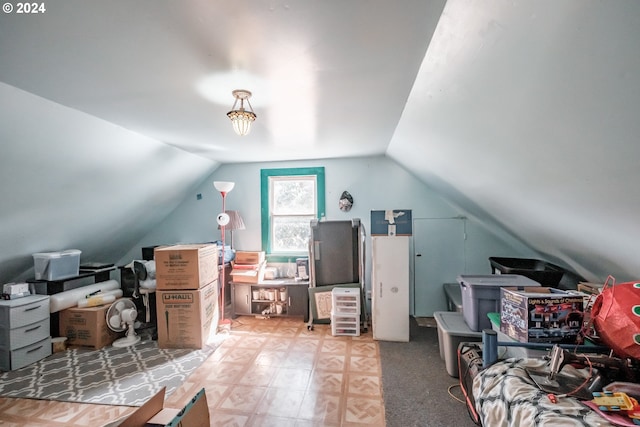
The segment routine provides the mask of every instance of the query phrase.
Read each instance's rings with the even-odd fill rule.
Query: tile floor
[[[205,387],[212,426],[308,427],[313,426],[334,427],[385,426],[378,343],[372,339],[371,330],[358,337],[332,336],[330,325],[316,324],[311,332],[300,318],[257,319],[249,316],[235,319],[230,332],[217,335],[221,345],[211,357],[188,378],[182,386],[167,398],[167,405],[177,407],[184,406],[195,393]],[[97,426],[131,412],[133,408],[4,398],[0,400],[0,426],[34,425],[65,426]]]
[[[330,325],[316,324],[312,331],[308,331],[306,324],[299,319],[278,318],[262,319],[247,316],[235,319],[230,333],[213,355],[168,401],[181,405],[185,397],[191,396],[203,385],[206,389],[212,426],[275,426],[282,427],[324,426],[328,427],[385,426],[378,344],[372,339],[371,330],[358,337],[332,336]]]

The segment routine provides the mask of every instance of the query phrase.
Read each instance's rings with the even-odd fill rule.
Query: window
[[[292,257],[299,256],[306,256],[308,252],[308,241],[310,233],[310,221],[324,216],[325,202],[324,168],[301,168],[267,169],[261,170],[262,243],[263,248],[269,256],[269,261],[286,261]]]

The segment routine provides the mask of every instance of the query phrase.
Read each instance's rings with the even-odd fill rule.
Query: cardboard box
[[[215,281],[218,276],[218,249],[216,244],[193,244],[189,245],[175,245],[156,248],[154,252],[156,267],[156,284],[158,290],[199,289]]]
[[[214,282],[198,290],[186,290],[156,291],[156,298],[158,335],[158,347],[163,348],[186,348],[199,349],[204,347],[216,333],[219,315],[218,308],[218,281]]]
[[[67,346],[78,346],[91,347],[97,349],[110,345],[115,339],[122,335],[111,330],[106,323],[106,313],[111,304],[107,304],[101,306],[93,307],[79,308],[75,307],[66,309],[59,312],[59,330],[60,336],[67,337]]]
[[[236,251],[235,260],[234,259],[235,264],[255,264],[253,265],[262,264],[265,260],[265,251]]]
[[[231,272],[230,273],[232,281],[236,283],[246,283],[255,284],[261,282],[264,278],[264,268],[267,263],[264,262],[260,264],[235,264]]]
[[[583,325],[583,313],[584,295],[546,287],[533,287],[520,290],[504,286],[501,290],[501,304],[500,331],[519,342],[549,342],[575,343],[577,336]]]
[[[580,291],[591,294],[595,294],[596,295],[601,293],[604,286],[604,285],[605,284],[601,283],[580,282],[577,286],[577,290]]]
[[[130,415],[111,424],[106,427],[114,427],[171,426],[179,426],[208,427],[210,424],[210,419],[208,405],[204,388],[199,391],[183,408],[164,407],[166,387],[163,387],[160,391]]]

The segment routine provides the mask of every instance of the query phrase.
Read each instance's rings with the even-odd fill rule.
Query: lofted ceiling
[[[316,159],[386,154],[475,218],[508,231],[554,261],[566,264],[589,279],[599,280],[616,271],[622,279],[640,277],[640,268],[635,249],[640,238],[637,214],[640,209],[640,142],[640,55],[636,54],[640,31],[640,2],[633,0],[436,0],[289,0],[116,0],[108,1],[60,0],[44,2],[47,11],[39,14],[0,14],[0,81],[4,83],[218,163]],[[232,89],[252,90],[251,104],[258,117],[249,136],[235,136],[226,114],[233,104]]]
[[[0,31],[1,56],[0,77],[6,83],[204,157],[224,163],[372,155],[384,153],[401,114],[445,1],[409,0],[399,4],[384,0],[321,1],[299,0],[189,0],[131,0],[102,1],[66,0],[46,3],[46,13],[2,16]],[[250,134],[239,140],[225,114],[232,108],[234,88],[252,91],[251,104],[258,117]]]

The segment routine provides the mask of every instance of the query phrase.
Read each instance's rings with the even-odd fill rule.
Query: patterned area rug
[[[208,346],[201,350],[179,349],[159,349],[156,341],[149,340],[127,348],[106,347],[99,350],[81,349],[77,348],[54,354],[40,361],[18,370],[0,373],[0,396],[127,406],[140,406],[165,385],[167,396],[183,383],[189,375],[207,359],[215,350],[216,346]]]

